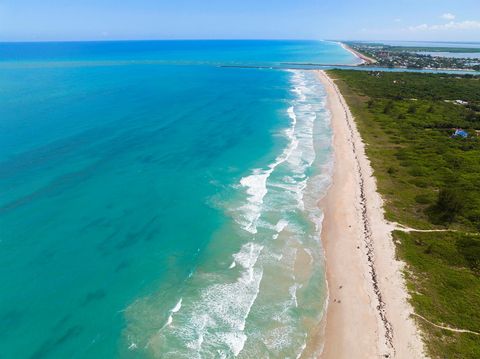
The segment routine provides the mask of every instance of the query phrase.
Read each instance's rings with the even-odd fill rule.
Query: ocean
[[[0,43],[0,283],[1,358],[301,358],[321,350],[312,335],[321,323],[327,294],[320,232],[323,215],[318,205],[330,182],[332,163],[331,132],[324,91],[313,72],[287,69],[285,63],[353,64],[359,60],[336,43],[308,41],[148,41],[142,42]],[[235,66],[266,66],[286,68],[244,68]]]

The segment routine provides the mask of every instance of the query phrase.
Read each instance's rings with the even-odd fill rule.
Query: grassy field
[[[334,78],[351,109],[366,145],[366,151],[372,163],[379,190],[384,198],[387,219],[419,229],[447,229],[456,231],[443,232],[413,233],[394,232],[398,256],[407,263],[406,279],[416,313],[439,325],[480,332],[480,137],[476,136],[480,128],[480,78],[437,74],[390,73],[332,70],[328,74]],[[424,332],[429,354],[435,358],[480,358],[480,337],[473,334],[452,332],[438,328],[423,320],[417,319]],[[462,128],[469,133],[469,138],[451,138],[455,128]]]

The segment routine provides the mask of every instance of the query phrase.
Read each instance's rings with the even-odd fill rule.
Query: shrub
[[[423,177],[427,175],[428,175],[428,169],[424,167],[420,166],[413,166],[409,172],[412,176],[417,177]]]
[[[387,173],[390,175],[394,175],[397,171],[397,169],[393,167],[390,166],[387,170]]]
[[[454,188],[442,188],[439,192],[437,201],[434,210],[440,219],[449,223],[452,223],[457,216],[462,212],[464,205],[459,191]]]
[[[459,251],[464,257],[467,262],[468,262],[471,269],[477,272],[480,271],[480,240],[472,238],[461,238],[457,243],[457,247]]]
[[[427,188],[429,185],[430,184],[428,180],[421,177],[416,177],[409,181],[409,182],[417,187],[422,188]]]
[[[431,200],[429,196],[425,194],[420,194],[415,197],[415,201],[419,204],[430,204],[431,202]]]
[[[388,101],[384,108],[384,109],[383,113],[386,114],[390,114],[394,108],[394,102],[392,101]]]

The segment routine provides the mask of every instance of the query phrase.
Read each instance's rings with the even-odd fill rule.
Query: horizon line
[[[166,42],[183,41],[187,42],[192,41],[202,41],[207,42],[212,41],[308,41],[331,42],[363,42],[367,43],[382,42],[416,42],[423,43],[421,42],[448,43],[480,44],[480,41],[458,40],[445,41],[429,40],[371,40],[349,39],[323,39],[301,38],[180,38],[176,39],[174,38],[166,39],[158,38],[156,39],[86,39],[78,40],[80,39],[64,40],[60,39],[56,40],[0,40],[0,44],[25,43],[78,43],[121,42]]]

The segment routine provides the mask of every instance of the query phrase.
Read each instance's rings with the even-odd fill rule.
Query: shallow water
[[[2,356],[19,358],[202,357],[298,357],[309,340],[309,333],[322,317],[325,294],[324,266],[319,237],[322,214],[316,204],[328,186],[331,168],[331,135],[323,90],[312,72],[229,68],[216,67],[219,62],[277,63],[301,58],[344,63],[356,60],[336,44],[317,42],[274,42],[265,44],[229,42],[203,44],[187,42],[168,52],[171,43],[84,44],[5,44],[0,71],[0,265],[1,288],[0,311]]]

